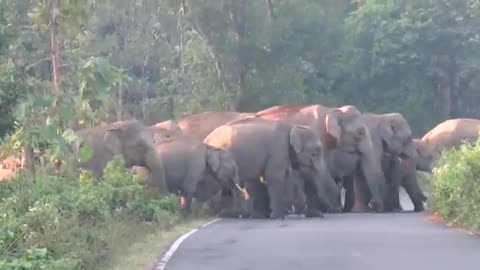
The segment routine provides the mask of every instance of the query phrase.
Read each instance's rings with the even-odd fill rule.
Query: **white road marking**
[[[165,254],[154,268],[154,270],[164,270],[168,262],[173,255],[179,247],[183,241],[184,241],[190,236],[196,232],[200,229],[212,224],[222,219],[216,219],[212,221],[205,224],[204,224],[198,228],[194,229],[184,234],[174,242],[167,252]]]

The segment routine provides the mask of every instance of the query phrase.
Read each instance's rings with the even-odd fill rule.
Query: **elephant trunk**
[[[169,194],[164,168],[162,161],[160,157],[156,152],[156,151],[152,149],[145,154],[145,164],[141,164],[138,166],[144,166],[149,169],[148,186],[151,190],[161,195],[166,196]]]
[[[383,211],[384,205],[383,201],[386,190],[386,183],[385,176],[382,170],[380,165],[380,161],[376,162],[372,159],[365,159],[361,161],[361,167],[362,173],[365,179],[369,189],[371,197],[369,204],[370,207],[377,211]]]
[[[405,149],[400,155],[403,159],[407,159],[416,160],[418,159],[417,147],[416,149],[414,142],[413,144],[413,141],[408,141],[404,143],[406,144]]]
[[[315,187],[320,200],[322,200],[324,204],[329,206],[329,211],[334,212],[339,212],[342,210],[341,197],[341,191],[337,184],[330,174],[328,173],[326,168],[323,162],[317,162],[315,165],[316,172],[314,177],[312,177],[314,182]]]

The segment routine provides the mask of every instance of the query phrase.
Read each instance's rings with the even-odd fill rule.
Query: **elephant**
[[[341,205],[339,198],[340,191],[326,169],[322,156],[323,147],[321,142],[311,129],[302,126],[294,125],[283,122],[257,118],[246,118],[230,122],[217,128],[206,137],[204,142],[212,146],[225,148],[231,152],[237,163],[239,170],[239,175],[243,185],[251,196],[246,212],[253,217],[265,217],[263,213],[258,213],[253,206],[265,196],[259,196],[263,189],[269,196],[270,217],[276,219],[285,217],[288,207],[291,202],[290,197],[285,195],[291,194],[293,185],[289,183],[290,178],[288,174],[291,169],[298,171],[306,182],[311,183],[314,187],[319,199],[332,209],[339,209]],[[321,214],[309,208],[307,203],[307,212],[312,216],[320,216]]]
[[[400,158],[402,162],[415,162],[418,157],[418,153],[412,138],[412,132],[407,120],[399,113],[376,114],[372,113],[363,113],[362,118],[367,126],[373,142],[372,146],[375,158],[379,160],[382,165],[383,174],[387,173],[384,168],[390,168],[386,165],[389,159],[394,159],[393,163],[397,162],[396,157]],[[372,196],[369,186],[368,179],[363,172],[359,172],[355,178],[354,183],[354,200],[353,211],[368,211],[369,206]],[[390,193],[387,181],[384,186],[384,198]],[[416,164],[413,163],[413,167],[408,170],[413,170],[411,174],[415,175]]]
[[[416,169],[416,170],[431,173],[433,169],[434,154],[425,142],[420,139],[414,139],[413,142],[417,150]]]
[[[424,142],[419,139],[415,139],[413,140],[417,153],[417,159],[413,162],[410,160],[406,161],[392,155],[384,154],[383,162],[382,165],[387,179],[390,179],[389,182],[388,192],[385,199],[386,211],[401,211],[403,210],[400,203],[399,190],[400,185],[405,189],[411,200],[414,206],[414,211],[423,211],[423,204],[427,199],[418,185],[417,176],[417,171],[430,172],[432,171],[433,154],[425,144]]]
[[[426,202],[427,198],[424,194],[419,185],[417,179],[417,169],[414,161],[408,160],[406,161],[392,155],[385,154],[383,158],[384,171],[389,181],[388,184],[388,191],[385,197],[385,211],[402,211],[403,209],[400,204],[399,191],[399,187],[402,186],[406,191],[414,206],[414,211],[419,212],[424,210],[423,202]]]
[[[155,144],[155,149],[163,162],[167,181],[168,190],[172,193],[182,195],[186,200],[184,211],[188,214],[191,210],[191,203],[192,197],[204,203],[223,189],[232,191],[235,196],[235,198],[239,200],[241,196],[245,196],[244,190],[240,188],[240,184],[237,165],[233,157],[230,152],[220,147],[214,147],[206,144],[194,138],[186,136],[180,136],[172,138],[165,139]]]
[[[480,131],[480,119],[464,118],[459,118],[455,119],[449,119],[437,125],[422,137],[421,140],[433,154],[433,163],[439,158],[442,150],[451,148],[455,148],[461,145],[465,142],[472,144],[475,144],[478,138]]]
[[[151,133],[154,143],[155,143],[163,139],[168,138],[179,136],[182,134],[182,131],[175,121],[171,120],[167,120],[148,127],[147,128]]]
[[[305,182],[300,173],[296,170],[289,169],[287,173],[288,177],[286,184],[287,193],[284,194],[287,199],[287,208],[290,214],[305,215],[309,218],[314,216],[321,217],[324,216],[319,212],[306,211],[307,209],[307,202],[305,192]],[[265,183],[261,182],[264,180],[259,180],[259,182],[255,182],[254,189],[255,197],[253,203],[253,207],[260,218],[261,217],[268,218],[271,214],[272,210],[270,206],[270,198],[268,193],[268,189]],[[210,203],[212,209],[217,212],[222,211],[224,217],[238,216],[240,214],[235,210],[235,206],[231,203],[227,202],[224,194],[218,194]],[[315,190],[313,186],[308,190]]]
[[[299,125],[307,125],[311,127],[319,137],[324,147],[323,158],[330,174],[346,191],[345,201],[343,211],[348,212],[352,209],[354,202],[354,188],[353,181],[359,169],[366,177],[369,189],[374,195],[370,203],[374,209],[381,211],[383,208],[383,201],[385,180],[381,165],[381,154],[373,146],[373,140],[361,114],[358,109],[351,105],[347,105],[336,108],[327,107],[320,105],[279,105],[256,113],[255,117],[264,119],[279,120],[292,124]],[[321,210],[325,210],[325,206],[315,202]],[[310,192],[305,189],[306,195]],[[316,201],[316,197],[310,199]]]
[[[147,168],[149,172],[148,186],[151,190],[161,195],[168,194],[165,177],[164,167],[162,161],[156,152],[151,137],[143,124],[136,120],[128,120],[106,125],[102,125],[80,130],[77,133],[81,139],[75,145],[77,152],[81,146],[86,144],[93,150],[93,154],[89,160],[80,162],[75,165],[78,168],[82,168],[91,171],[97,176],[101,176],[107,163],[112,160],[115,155],[122,155],[126,167],[141,166]]]
[[[204,112],[185,116],[178,121],[178,125],[184,134],[200,140],[204,140],[210,132],[212,132],[216,128],[231,121],[253,116],[253,113],[244,113],[228,111],[207,111],[209,112]]]

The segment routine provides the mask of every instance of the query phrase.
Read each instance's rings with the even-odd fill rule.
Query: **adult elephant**
[[[200,140],[204,140],[210,132],[211,132],[216,128],[229,122],[237,120],[248,117],[251,117],[255,114],[251,113],[244,113],[228,111],[211,111],[188,115],[184,117],[178,121],[178,125],[181,129],[183,134],[196,138]]]
[[[369,190],[373,195],[370,204],[373,208],[379,211],[383,209],[383,204],[385,180],[381,165],[381,149],[373,148],[373,140],[361,114],[354,106],[348,105],[336,108],[327,107],[320,105],[278,105],[257,113],[256,117],[264,119],[279,120],[298,125],[310,125],[315,132],[320,138],[324,147],[323,156],[330,174],[339,184],[343,183],[346,193],[344,208],[345,212],[351,211],[354,204],[354,189],[353,180],[357,174],[357,170],[360,170],[367,180]],[[316,203],[320,209],[325,209],[320,203]]]
[[[178,194],[186,199],[184,210],[188,213],[191,209],[191,199],[194,198],[204,202],[208,200],[223,189],[233,191],[236,198],[240,199],[240,195],[245,195],[240,187],[237,165],[232,155],[226,150],[221,148],[208,145],[194,138],[183,136],[173,138],[165,139],[155,144],[155,149],[162,160],[165,167],[168,190],[172,193]]]
[[[436,126],[422,137],[421,141],[425,143],[434,156],[434,162],[440,155],[442,150],[457,147],[466,142],[472,144],[476,143],[480,130],[480,119],[464,118],[457,118],[444,121]]]
[[[387,165],[390,161],[396,162],[396,158],[400,158],[402,164],[406,162],[413,164],[411,168],[414,171],[416,167],[415,162],[418,157],[417,150],[413,142],[411,130],[407,120],[399,113],[376,114],[370,113],[364,113],[361,118],[367,127],[372,139],[372,148],[376,158],[383,164],[382,170],[385,174],[389,169]],[[355,197],[353,211],[366,211],[369,207],[368,205],[373,197],[367,177],[363,172],[359,172],[354,181]],[[384,186],[384,200],[388,193],[390,182]]]
[[[288,174],[292,168],[299,172],[305,180],[314,186],[319,198],[332,209],[337,209],[341,206],[339,198],[339,190],[328,173],[322,158],[322,143],[309,128],[289,124],[283,122],[254,118],[247,118],[228,123],[214,130],[205,138],[204,142],[212,146],[225,148],[232,153],[238,165],[240,178],[253,200],[248,209],[250,214],[255,217],[263,217],[264,213],[257,213],[253,207],[254,201],[263,198],[257,193],[262,190],[263,182],[268,194],[272,218],[283,218],[287,213],[287,209],[291,202],[292,185],[288,182],[289,178]],[[311,209],[307,209],[308,216],[318,216],[322,214]]]
[[[152,139],[145,126],[136,120],[129,120],[89,128],[78,131],[77,134],[81,139],[76,145],[77,149],[85,145],[93,150],[92,156],[86,161],[76,164],[77,167],[87,169],[93,172],[96,176],[101,176],[107,163],[112,160],[115,155],[122,155],[127,167],[140,166],[147,168],[149,172],[149,177],[148,184],[151,189],[162,194],[168,194],[163,164],[160,157],[156,153]]]
[[[174,120],[166,120],[168,121],[161,122],[151,126],[147,127],[147,129],[150,133],[155,143],[166,138],[170,138],[174,137],[179,136],[182,134],[182,130]]]

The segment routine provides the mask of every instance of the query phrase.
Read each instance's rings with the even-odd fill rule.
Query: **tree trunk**
[[[148,97],[147,93],[146,84],[147,79],[145,76],[145,71],[148,64],[149,58],[148,54],[146,57],[145,55],[144,62],[142,68],[141,77],[141,81],[142,99],[142,120],[145,120],[147,116],[147,110],[146,105]]]
[[[175,104],[173,96],[169,96],[168,99],[168,105],[170,117],[170,119],[175,120]]]
[[[184,42],[184,25],[185,5],[185,0],[181,0],[180,3],[179,14],[178,23],[178,27],[180,39],[180,52],[179,59],[180,57],[179,63],[182,74],[185,74],[185,71],[183,62]]]
[[[235,74],[237,86],[238,88],[235,94],[234,110],[237,111],[242,110],[242,105],[246,98],[246,83],[247,67],[248,63],[245,62],[245,58],[243,56],[245,53],[244,47],[239,44],[243,44],[243,41],[246,36],[246,26],[244,22],[245,20],[245,11],[243,6],[247,3],[245,1],[235,0],[229,5],[229,10],[232,30],[239,46],[237,46],[237,51],[235,56],[236,60]],[[233,3],[237,3],[234,6]]]
[[[122,121],[123,111],[123,84],[121,81],[118,86],[118,92],[117,109],[117,121]]]
[[[52,73],[53,89],[57,92],[61,92],[61,81],[60,58],[60,42],[58,32],[59,34],[59,26],[58,21],[59,9],[58,0],[49,0],[48,4],[49,14],[49,23],[50,45],[50,55],[52,66]]]
[[[34,159],[34,153],[33,149],[29,143],[29,138],[25,138],[25,141],[23,142],[22,157],[22,162],[24,163],[26,172],[27,179],[31,180],[32,182],[34,179],[35,172]]]
[[[190,16],[189,23],[194,31],[198,34],[199,38],[204,42],[208,53],[214,64],[218,80],[221,84],[223,93],[227,93],[229,90],[229,83],[225,74],[223,66],[221,60],[220,55],[215,48],[214,44],[203,30],[200,24],[196,22],[192,15]],[[184,17],[189,11],[188,6],[186,0],[181,0],[184,11]]]
[[[272,23],[275,20],[276,16],[275,14],[273,5],[272,0],[266,0],[267,5],[268,9],[268,14],[271,21]]]

